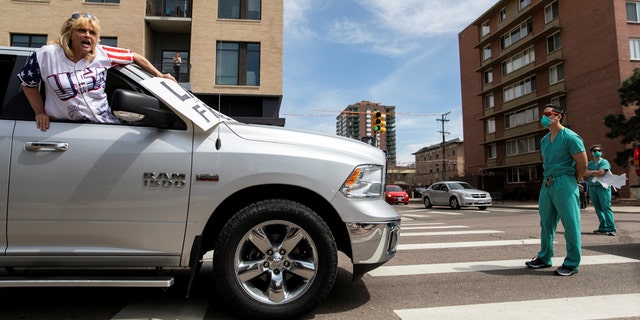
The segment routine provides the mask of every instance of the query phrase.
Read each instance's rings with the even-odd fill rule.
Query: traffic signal
[[[375,132],[386,132],[386,124],[385,117],[381,112],[377,111],[376,111],[374,115],[373,122],[373,128]]]

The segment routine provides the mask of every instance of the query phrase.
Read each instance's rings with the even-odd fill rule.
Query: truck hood
[[[280,127],[247,124],[230,121],[223,124],[240,137],[244,139],[263,142],[296,145],[303,145],[312,147],[316,149],[322,149],[352,155],[362,158],[365,162],[384,165],[386,162],[385,154],[381,150],[363,142],[349,138],[308,131],[287,129]]]

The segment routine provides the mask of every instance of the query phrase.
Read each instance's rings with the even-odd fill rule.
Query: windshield
[[[474,187],[467,183],[463,182],[458,182],[454,183],[450,183],[448,184],[450,189],[452,190],[471,189],[475,189]]]
[[[387,186],[387,191],[392,192],[402,192],[403,190],[402,188],[396,185],[389,185],[391,186]]]

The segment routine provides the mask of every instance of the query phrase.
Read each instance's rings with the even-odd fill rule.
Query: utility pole
[[[442,154],[443,174],[443,181],[448,179],[447,178],[446,160],[445,151],[445,134],[449,134],[450,133],[445,131],[445,122],[446,122],[450,121],[446,118],[449,113],[450,115],[450,110],[449,112],[442,114],[440,119],[436,119],[436,121],[440,121],[442,125],[442,130],[438,132],[442,133]]]

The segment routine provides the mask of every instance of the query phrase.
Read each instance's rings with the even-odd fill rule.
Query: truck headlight
[[[384,178],[384,166],[378,165],[361,165],[355,168],[343,184],[340,190],[347,198],[374,198],[379,197],[383,194]]]

